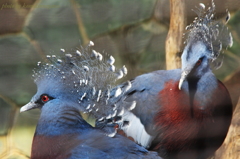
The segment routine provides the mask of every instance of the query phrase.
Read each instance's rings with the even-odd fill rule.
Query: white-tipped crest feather
[[[62,92],[68,94],[71,98],[71,102],[74,102],[78,104],[80,109],[81,110],[86,113],[90,113],[98,119],[102,117],[109,117],[109,118],[118,114],[124,110],[124,105],[119,103],[115,109],[114,105],[116,102],[120,103],[124,98],[120,95],[127,90],[121,90],[121,88],[116,89],[115,86],[117,85],[116,81],[122,77],[127,74],[127,70],[125,66],[122,68],[116,70],[120,73],[116,76],[115,67],[113,64],[115,60],[112,56],[105,54],[101,54],[89,48],[95,44],[91,41],[86,47],[72,52],[65,51],[65,49],[61,49],[60,52],[64,54],[59,56],[53,55],[48,55],[47,58],[50,62],[43,64],[45,63],[38,62],[38,68],[34,70],[34,75],[33,73],[34,80],[37,85],[43,83],[54,85]],[[111,67],[113,69],[108,69]]]
[[[205,44],[209,51],[209,58],[213,61],[217,59],[217,58],[220,54],[223,48],[231,47],[232,43],[232,37],[228,30],[227,26],[220,21],[216,21],[214,18],[215,5],[213,1],[213,0],[212,1],[211,6],[206,9],[204,4],[200,3],[196,10],[194,10],[198,16],[199,17],[196,17],[192,24],[186,27],[187,33],[187,42],[186,40],[187,45],[194,45],[191,43],[197,43],[195,42],[201,41]],[[230,13],[228,11],[227,14],[226,21],[228,21],[230,17]]]

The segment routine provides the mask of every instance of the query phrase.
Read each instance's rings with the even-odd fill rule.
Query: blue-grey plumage
[[[232,113],[232,104],[230,96],[225,86],[213,74],[210,66],[217,58],[223,49],[232,45],[232,38],[226,26],[219,21],[214,20],[214,14],[215,6],[212,0],[212,6],[205,10],[205,5],[201,4],[197,11],[198,16],[193,23],[187,29],[186,38],[186,45],[181,56],[182,64],[182,68],[173,70],[161,70],[141,75],[130,81],[132,86],[124,95],[127,101],[136,101],[135,109],[125,112],[122,117],[122,121],[129,121],[129,125],[122,128],[126,135],[134,139],[134,141],[145,147],[158,152],[161,157],[172,158],[176,159],[179,158],[203,159],[213,155],[214,151],[222,144],[226,135],[231,121]],[[125,84],[118,86],[124,89]]]
[[[64,58],[59,58],[55,56],[47,56],[50,62],[44,64],[38,63],[39,68],[34,71],[34,80],[37,85],[37,93],[32,97],[31,101],[20,109],[21,112],[36,108],[40,108],[41,112],[33,140],[31,155],[31,159],[51,159],[56,158],[60,159],[97,158],[114,158],[118,159],[125,158],[160,158],[156,152],[150,152],[145,149],[134,142],[120,135],[115,135],[114,137],[110,137],[102,130],[93,127],[84,120],[80,113],[81,111],[90,112],[96,117],[102,117],[106,118],[108,116],[112,117],[116,116],[119,110],[117,109],[127,109],[128,106],[120,107],[115,104],[115,101],[122,102],[121,95],[128,89],[113,88],[119,74],[114,71],[108,69],[113,63],[114,59],[111,55],[109,63],[102,54],[92,51],[92,54],[89,54],[89,46],[85,49],[71,53],[66,53],[65,49],[61,49]],[[124,66],[121,70],[123,76],[127,72]],[[116,110],[113,110],[113,104]],[[116,112],[114,116],[111,113]],[[94,45],[91,41],[90,45]]]

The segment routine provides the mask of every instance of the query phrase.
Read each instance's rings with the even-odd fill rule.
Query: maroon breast
[[[205,151],[204,157],[215,151],[221,144],[224,140],[230,123],[231,117],[231,100],[227,91],[223,85],[219,82],[217,89],[210,94],[201,94],[208,97],[204,99],[198,98],[194,98],[191,105],[189,93],[178,89],[178,82],[174,81],[165,82],[164,89],[159,92],[159,109],[154,119],[158,134],[151,149],[158,151],[160,154],[164,149],[164,153],[177,154],[180,152],[188,152],[192,153],[192,158],[195,158],[198,154],[200,149],[202,153]],[[204,100],[204,108],[203,110],[203,101]],[[207,150],[209,147],[210,151]]]
[[[170,81],[164,84],[165,85],[163,90],[159,92],[159,102],[160,108],[155,118],[156,125],[159,129],[157,130],[161,132],[159,137],[162,141],[155,147],[157,149],[161,147],[173,150],[183,149],[187,147],[189,139],[195,138],[198,132],[201,125],[198,120],[202,118],[202,113],[194,110],[194,118],[192,115],[191,109],[192,109],[190,104],[189,95],[182,91],[178,89],[178,82]],[[197,105],[197,100],[193,102]]]
[[[69,135],[51,136],[35,135],[33,141],[32,146],[31,159],[64,159],[69,157],[70,155],[71,157],[71,150],[81,143],[80,142],[76,137],[78,136],[74,134],[67,134]]]

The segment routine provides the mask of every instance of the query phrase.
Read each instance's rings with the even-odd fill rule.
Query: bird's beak
[[[179,87],[178,85],[180,91],[183,83],[186,79],[189,73],[190,72],[185,70],[183,71],[182,71],[180,80],[179,81]]]
[[[28,111],[29,110],[33,109],[37,107],[37,104],[31,101],[25,105],[21,107],[20,112]]]

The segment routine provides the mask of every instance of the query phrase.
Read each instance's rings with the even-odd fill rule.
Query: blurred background
[[[99,52],[105,52],[111,54],[115,57],[117,66],[126,65],[129,73],[124,80],[132,78],[140,74],[160,69],[166,69],[165,50],[165,43],[170,24],[170,0],[66,0],[62,1],[58,0],[1,0],[0,3],[0,158],[15,159],[22,159],[29,158],[32,139],[39,114],[39,110],[33,110],[20,114],[19,109],[22,105],[26,104],[36,92],[36,87],[31,77],[32,73],[32,69],[36,66],[37,62],[44,59],[46,54],[54,54],[59,52],[61,48],[68,50],[73,50],[87,44],[91,39],[95,44],[94,49]],[[240,93],[240,0],[215,0],[216,8],[216,18],[225,18],[226,14],[226,9],[230,10],[231,16],[228,26],[232,33],[234,42],[233,47],[224,52],[224,59],[222,67],[214,72],[216,76],[226,84],[231,94],[234,106],[236,106]],[[215,158],[233,158],[240,156],[240,117],[240,109],[236,107],[233,122],[228,136],[224,144],[218,152]],[[187,25],[191,23],[196,15],[192,10],[201,2],[209,6],[212,0],[185,0],[185,7],[186,21]]]

